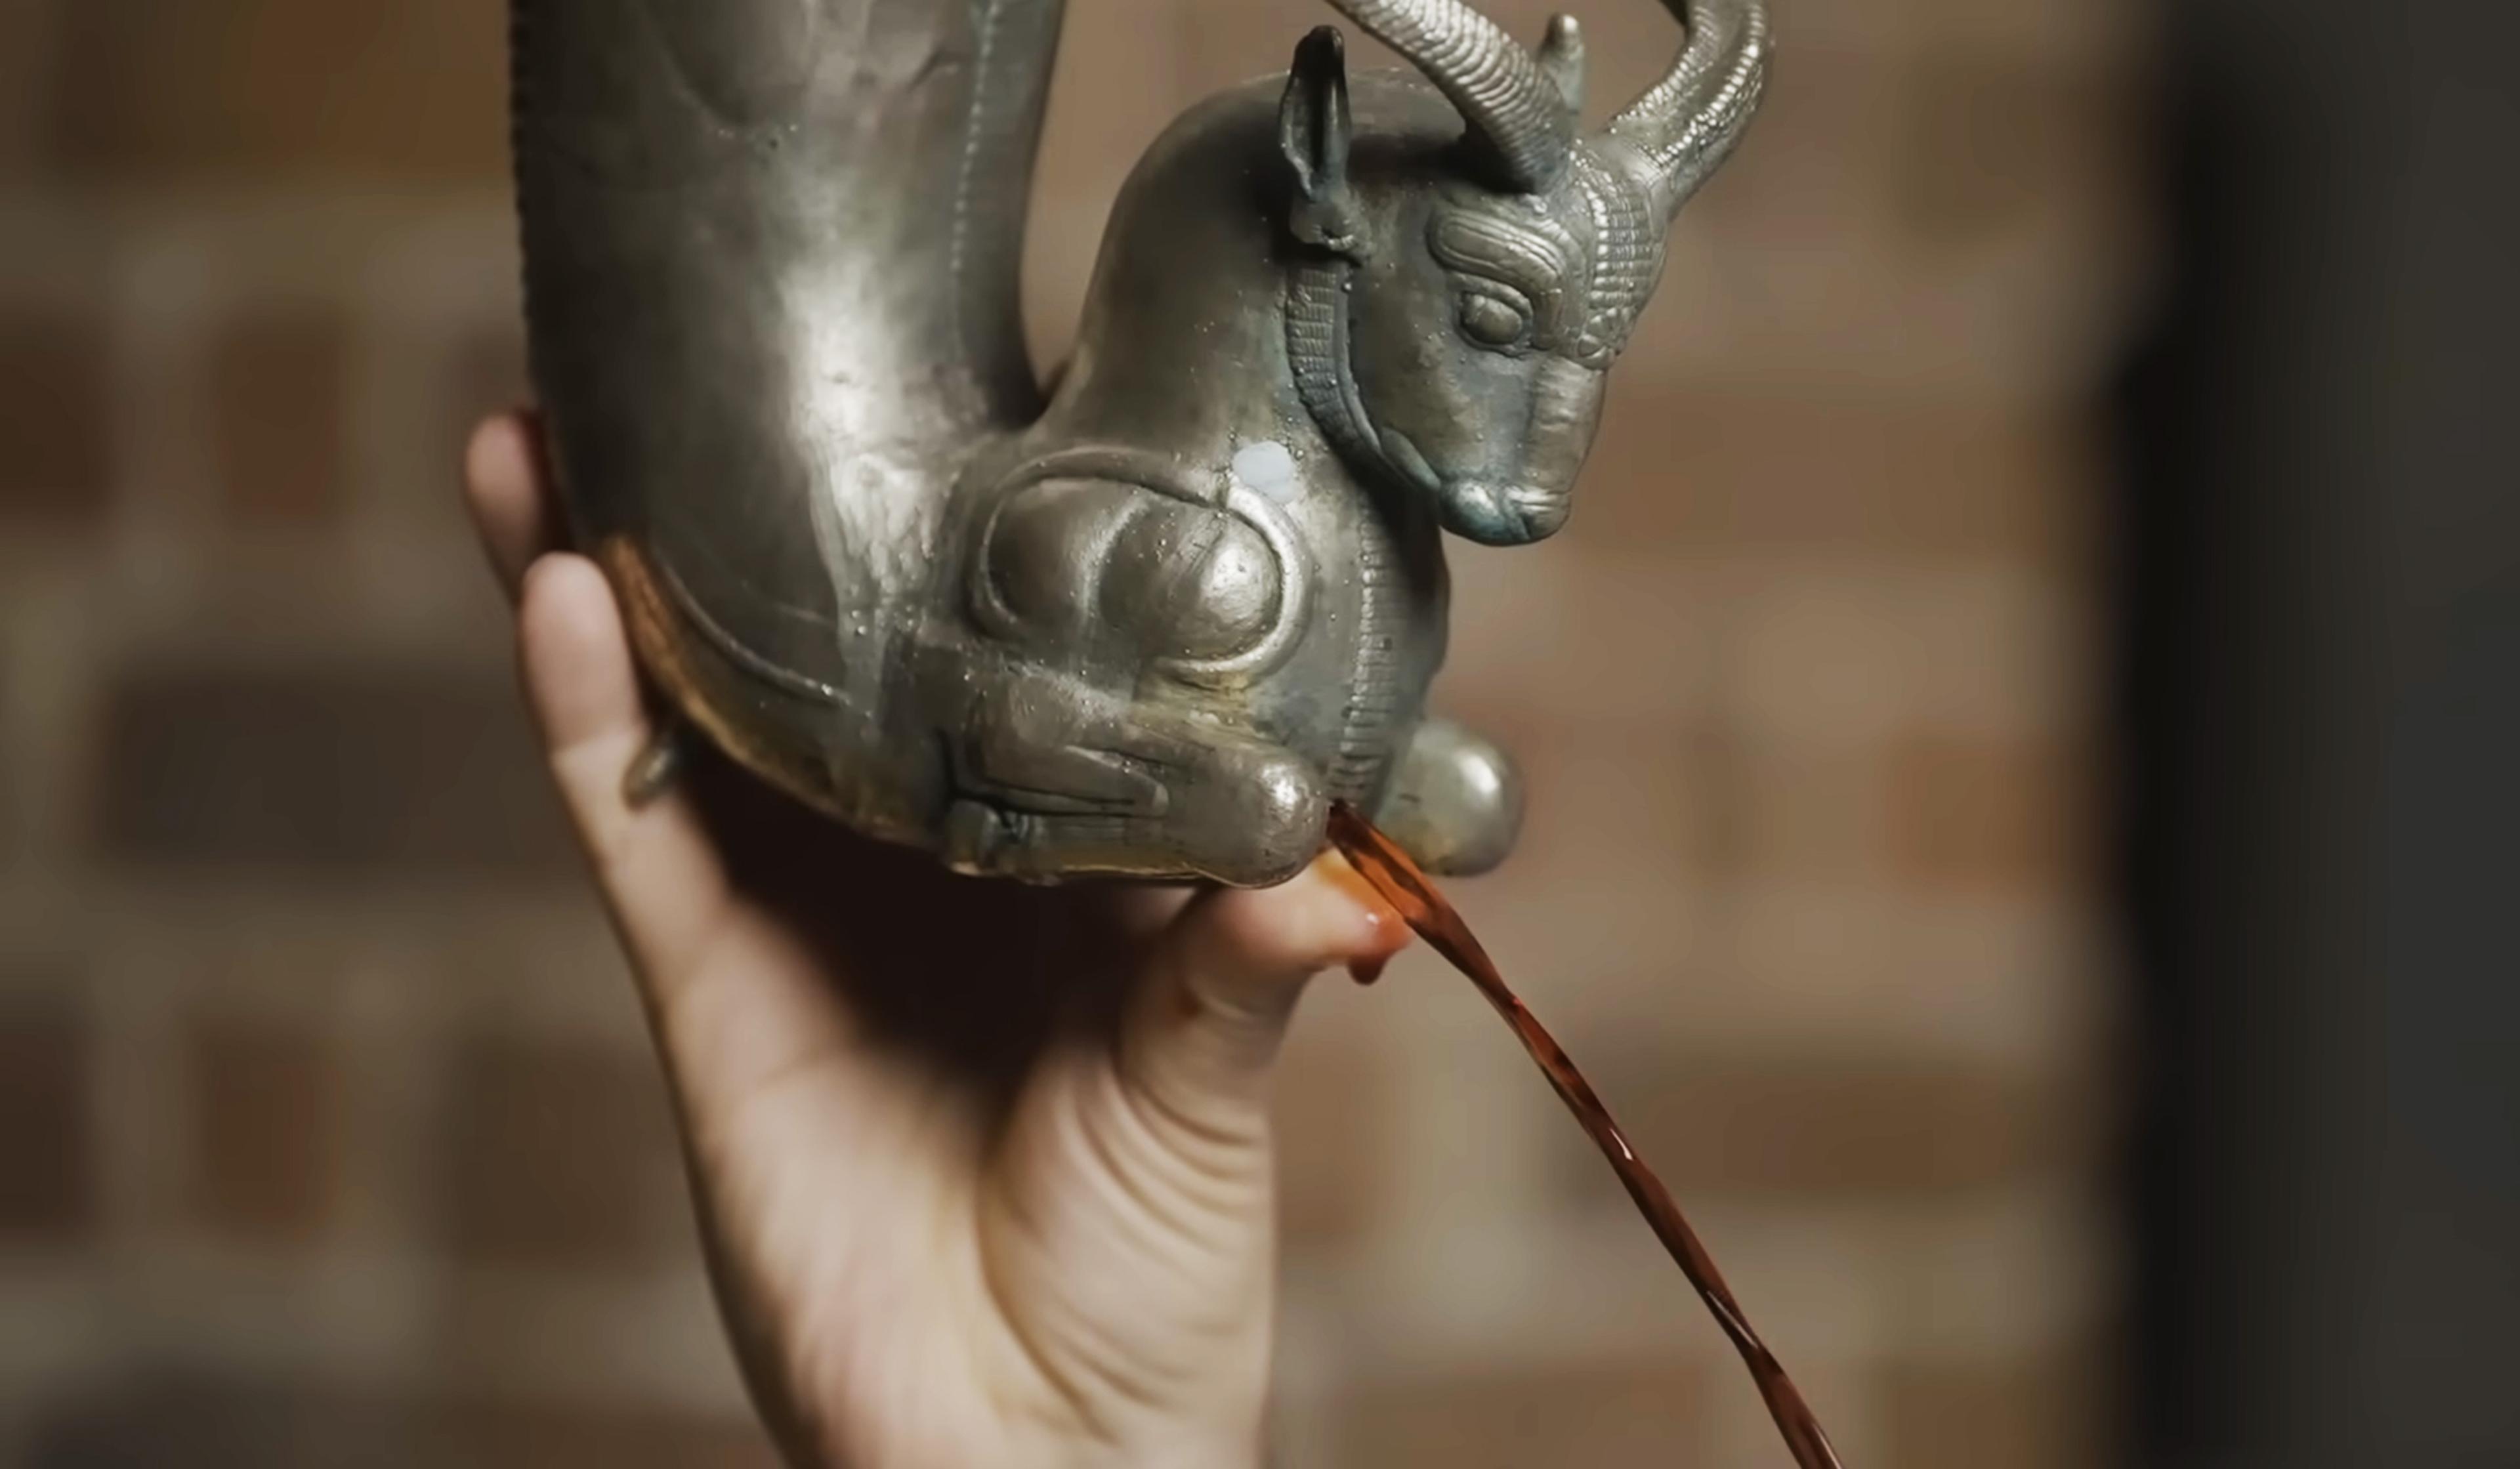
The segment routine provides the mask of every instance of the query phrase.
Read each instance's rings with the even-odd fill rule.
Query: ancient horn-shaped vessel
[[[1365,811],[1436,871],[1476,871],[1506,855],[1520,813],[1512,763],[1495,745],[1423,710],[1445,645],[1444,531],[1497,546],[1542,539],[1564,523],[1613,363],[1659,276],[1672,216],[1732,149],[1758,99],[1770,46],[1760,0],[1669,0],[1687,33],[1671,71],[1596,134],[1578,127],[1583,42],[1563,16],[1530,51],[1460,0],[1332,0],[1412,67],[1349,76],[1336,29],[1302,37],[1289,71],[1212,98],[1177,120],[1137,166],[1112,214],[1072,363],[1048,392],[1025,358],[1016,304],[1022,218],[1060,20],[1060,0],[514,0],[517,164],[533,368],[575,537],[611,576],[645,669],[683,720],[759,776],[866,833],[925,848],[960,868],[1044,880],[1093,872],[1262,884],[1289,876],[1317,853],[1332,801]]]

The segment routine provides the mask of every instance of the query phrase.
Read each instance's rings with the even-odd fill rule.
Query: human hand
[[[1321,868],[1259,893],[1111,886],[1040,889],[953,875],[925,856],[857,838],[704,755],[657,801],[633,809],[622,779],[652,733],[619,611],[598,567],[558,548],[559,516],[531,420],[510,416],[483,424],[467,455],[467,498],[497,575],[517,603],[520,674],[554,778],[630,959],[677,1109],[709,1266],[738,1357],[763,1414],[791,1460],[820,1469],[1256,1464],[1267,1387],[1276,1269],[1269,1089],[1273,1061],[1304,980],[1328,964],[1384,957],[1407,939],[1396,917],[1355,898]]]

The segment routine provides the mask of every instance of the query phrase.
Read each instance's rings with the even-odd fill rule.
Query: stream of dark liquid
[[[1356,812],[1342,805],[1332,808],[1329,838],[1354,868],[1435,950],[1473,983],[1508,1025],[1609,1163],[1632,1199],[1741,1356],[1799,1469],[1842,1469],[1842,1464],[1812,1409],[1751,1324],[1713,1261],[1663,1183],[1634,1150],[1613,1118],[1567,1054],[1514,994],[1461,916],[1402,850]]]

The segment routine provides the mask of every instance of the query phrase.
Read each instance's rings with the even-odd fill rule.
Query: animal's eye
[[[1471,340],[1487,346],[1502,347],[1512,345],[1524,336],[1530,325],[1528,315],[1516,306],[1497,295],[1482,291],[1469,291],[1462,294],[1460,310],[1461,328]]]

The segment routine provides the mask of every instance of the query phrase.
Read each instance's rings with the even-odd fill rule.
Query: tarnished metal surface
[[[1175,123],[1142,160],[1113,211],[1073,363],[1046,397],[1024,357],[1014,298],[1025,194],[1059,22],[1059,0],[515,0],[518,170],[534,368],[575,533],[613,577],[646,668],[684,716],[746,767],[864,831],[927,848],[962,868],[1044,879],[1090,872],[1269,883],[1310,861],[1333,798],[1385,818],[1434,868],[1469,871],[1503,859],[1520,813],[1511,763],[1488,741],[1422,714],[1445,639],[1444,529],[1497,546],[1542,539],[1565,521],[1611,365],[1658,278],[1669,220],[1732,148],[1757,101],[1769,47],[1760,0],[1671,0],[1688,33],[1672,72],[1596,136],[1577,135],[1583,42],[1561,17],[1535,55],[1457,0],[1333,0],[1418,69],[1348,75],[1334,30],[1304,37],[1288,75],[1210,99]]]

